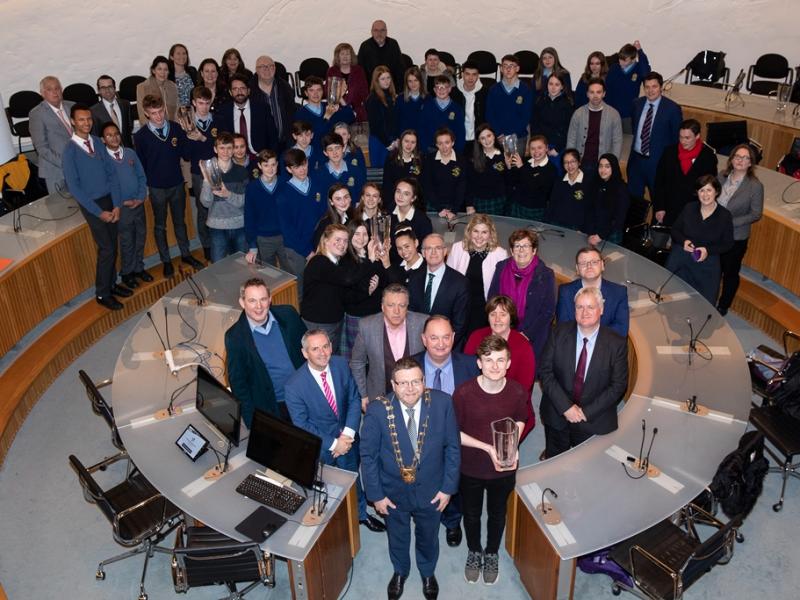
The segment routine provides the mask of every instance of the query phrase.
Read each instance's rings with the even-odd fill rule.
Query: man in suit
[[[447,249],[443,238],[440,234],[434,233],[425,237],[422,244],[422,254],[426,262],[426,268],[417,270],[409,275],[408,285],[410,302],[409,306],[410,310],[427,314],[444,315],[449,319],[455,332],[455,346],[460,348],[465,340],[467,321],[469,310],[469,285],[465,276],[445,264]]]
[[[437,390],[426,390],[422,367],[410,357],[398,360],[392,370],[392,394],[370,403],[367,409],[361,433],[361,465],[367,499],[373,502],[378,513],[385,515],[389,544],[389,552],[394,572],[387,589],[389,600],[401,598],[410,569],[409,551],[411,534],[410,519],[414,519],[416,543],[416,564],[422,578],[423,595],[427,599],[437,599],[439,588],[434,574],[439,552],[438,537],[440,516],[458,487],[460,463],[460,439],[451,397]]]
[[[556,317],[558,322],[575,321],[574,297],[579,290],[586,287],[596,287],[600,290],[604,299],[604,306],[601,319],[601,325],[611,328],[623,337],[627,337],[629,325],[629,310],[627,288],[623,285],[614,283],[603,278],[604,262],[602,255],[599,250],[592,246],[580,248],[576,254],[576,271],[579,277],[571,282],[559,285]]]
[[[264,149],[277,150],[277,133],[269,105],[264,102],[251,101],[247,78],[242,75],[235,75],[230,78],[229,85],[229,92],[233,102],[227,102],[216,111],[215,118],[219,124],[220,130],[243,135],[247,140],[248,154],[253,161],[257,153]]]
[[[582,158],[581,168],[586,172],[594,173],[600,156],[609,152],[619,158],[621,153],[623,137],[621,119],[619,114],[615,109],[604,102],[606,91],[605,82],[599,78],[592,78],[587,85],[587,93],[588,103],[576,110],[571,118],[568,130],[566,148],[577,148]]]
[[[583,442],[592,436],[605,434],[617,429],[617,415],[616,406],[625,393],[628,381],[627,341],[600,323],[603,310],[603,295],[597,287],[583,287],[577,294],[575,300],[575,322],[562,322],[557,325],[547,340],[538,368],[542,386],[540,413],[545,429],[546,448],[545,457],[551,458]]]
[[[260,56],[256,61],[255,77],[250,81],[251,99],[255,102],[262,102],[269,106],[270,114],[274,123],[278,142],[278,151],[281,152],[293,145],[292,134],[292,117],[296,111],[295,94],[288,82],[276,76],[276,64],[270,56]]]
[[[460,385],[477,376],[480,372],[474,357],[453,351],[455,336],[452,325],[447,317],[435,314],[426,319],[421,338],[426,350],[412,356],[423,368],[425,379],[431,389],[442,391],[451,396]],[[462,538],[461,520],[462,516],[460,496],[455,494],[442,515],[442,522],[446,529],[446,539],[449,546],[456,547],[460,545]]]
[[[325,330],[316,329],[305,332],[301,339],[302,353],[307,362],[291,375],[285,385],[285,402],[293,424],[321,438],[322,442],[320,457],[322,463],[358,473],[359,464],[357,436],[361,422],[360,399],[357,387],[345,359],[339,356],[332,356],[332,345]],[[372,531],[385,531],[384,523],[367,514],[365,498],[361,482],[357,480],[357,487],[360,523]]]
[[[655,180],[658,163],[666,147],[677,142],[679,126],[682,120],[682,111],[680,106],[670,99],[662,96],[663,77],[658,72],[650,72],[644,78],[644,96],[635,99],[633,103],[632,118],[633,143],[627,167],[628,187],[631,194],[637,197],[643,197],[645,187],[647,187],[651,200],[654,195]]]
[[[360,319],[350,362],[350,366],[362,398],[362,410],[366,411],[367,404],[370,400],[391,390],[391,368],[398,359],[411,356],[423,350],[421,335],[427,315],[408,311],[409,299],[408,290],[402,285],[394,283],[383,289],[381,305],[381,313]]]
[[[70,112],[74,102],[63,101],[63,92],[59,80],[53,76],[46,76],[40,82],[40,93],[45,99],[30,111],[29,116],[31,139],[38,156],[39,176],[44,179],[49,193],[67,193],[62,167],[62,154],[74,133],[70,120]]]
[[[237,322],[225,332],[226,364],[230,388],[242,404],[242,418],[246,425],[250,426],[254,409],[258,408],[290,421],[289,413],[285,404],[285,382],[305,362],[301,350],[301,340],[306,328],[295,309],[288,305],[271,305],[271,294],[266,284],[262,278],[247,279],[240,288],[239,303],[243,310]]]
[[[104,74],[97,79],[97,89],[101,100],[91,107],[91,111],[94,123],[92,132],[95,136],[102,137],[103,126],[107,123],[112,122],[117,126],[124,147],[133,148],[132,135],[132,121],[130,117],[130,104],[126,101],[119,102],[114,78]]]

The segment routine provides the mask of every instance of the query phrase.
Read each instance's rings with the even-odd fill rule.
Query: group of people
[[[520,443],[536,424],[531,395],[535,379],[540,379],[543,395],[539,411],[547,444],[541,458],[551,458],[597,434],[609,433],[617,428],[617,406],[627,388],[628,299],[626,287],[603,279],[604,261],[599,249],[589,245],[576,252],[576,280],[556,288],[554,273],[538,256],[538,236],[527,228],[514,231],[508,241],[511,255],[500,245],[492,218],[478,213],[471,218],[464,236],[449,251],[441,235],[431,232],[419,243],[411,227],[398,233],[394,243],[403,265],[391,265],[389,249],[370,239],[361,221],[325,226],[317,253],[308,266],[301,314],[289,306],[272,306],[270,292],[263,279],[249,279],[240,289],[241,318],[225,333],[227,374],[232,391],[242,402],[242,418],[248,426],[256,408],[282,417],[322,438],[321,462],[358,472],[359,521],[373,531],[386,531],[394,573],[387,587],[388,598],[400,598],[410,571],[410,520],[415,523],[416,561],[426,598],[438,597],[435,569],[439,552],[439,527],[444,527],[448,546],[460,546],[464,530],[467,540],[465,580],[493,585],[499,574],[499,549],[505,522],[507,499],[514,487],[518,456],[502,462],[494,445],[492,423],[509,419]],[[352,302],[364,312],[333,323],[309,320],[303,312],[309,300],[335,306],[341,315],[342,302]],[[366,512],[370,502],[383,521]],[[481,523],[486,514],[485,536]]]

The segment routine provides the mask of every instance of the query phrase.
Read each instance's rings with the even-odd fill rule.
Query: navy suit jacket
[[[461,352],[451,351],[451,359],[453,368],[454,390],[467,381],[474,378],[481,373],[477,365],[476,357],[467,355]],[[424,374],[425,366],[424,362],[426,351],[424,351],[412,356],[418,362],[422,368]],[[433,381],[426,381],[426,384],[431,385]]]
[[[357,434],[359,430],[361,417],[361,397],[346,360],[340,356],[332,356],[329,365],[332,386],[337,406],[338,416],[334,414],[321,388],[311,373],[308,363],[301,366],[285,383],[285,399],[293,424],[320,437],[322,441],[321,456],[330,452],[330,448],[345,427],[349,427]]]
[[[460,436],[451,397],[443,392],[430,390],[430,406],[423,399],[418,427],[420,431],[426,418],[430,417],[415,483],[409,484],[403,482],[395,457],[388,426],[387,411],[382,401],[373,401],[368,405],[361,433],[360,451],[362,478],[367,499],[374,502],[387,497],[401,510],[408,511],[431,507],[430,502],[439,491],[452,495],[458,491],[461,454]],[[413,451],[408,434],[403,406],[392,392],[388,397],[393,403],[397,435],[404,465],[411,466],[413,459]]]
[[[424,304],[425,288],[427,281],[427,268],[420,268],[410,273],[407,286],[409,291],[409,310],[434,315],[442,315],[449,318],[455,333],[455,347],[459,347],[465,339],[470,300],[468,281],[465,276],[448,266],[444,265],[445,271],[429,312]]]
[[[274,387],[268,371],[258,352],[246,314],[242,312],[238,321],[225,332],[226,365],[229,385],[234,395],[241,403],[242,419],[249,428],[255,407],[279,417]],[[305,360],[301,352],[301,338],[306,329],[296,310],[292,306],[284,305],[273,305],[270,309],[277,322],[290,358],[295,368],[300,367]]]
[[[651,128],[650,145],[650,155],[656,164],[667,146],[677,143],[680,123],[682,122],[682,111],[680,106],[669,98],[662,96]],[[639,121],[646,114],[645,109],[647,100],[644,96],[634,99],[632,113],[632,129],[634,137],[638,131]]]
[[[263,100],[250,98],[250,120],[248,124],[250,137],[255,154],[264,149],[278,150],[278,136],[269,105]],[[239,119],[239,112],[233,101],[228,101],[218,108],[214,115],[214,119],[219,131],[227,131],[234,134],[234,119]]]
[[[600,290],[604,299],[604,309],[601,318],[601,325],[610,327],[623,337],[627,337],[629,325],[629,306],[626,286],[602,279]],[[575,295],[582,287],[581,280],[577,279],[569,283],[560,285],[558,289],[558,297],[556,315],[557,322],[575,321],[574,299]]]

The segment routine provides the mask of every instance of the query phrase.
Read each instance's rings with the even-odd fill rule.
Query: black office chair
[[[494,54],[485,50],[478,50],[470,53],[466,60],[475,62],[482,80],[490,85],[494,82],[498,81],[499,77],[499,65]]]
[[[113,410],[99,391],[99,389],[112,384],[112,380],[108,379],[96,384],[83,369],[78,371],[79,381],[83,384],[87,396],[91,404],[93,412],[101,417],[105,420],[111,431],[111,440],[113,445],[121,451],[125,451],[125,448],[116,425],[113,414]]]
[[[725,53],[721,51],[704,50],[700,52],[687,64],[686,68],[685,83],[693,85],[698,85],[707,87],[722,88],[729,83],[730,69],[725,66]]]
[[[414,67],[413,59],[408,55],[402,52],[401,57],[401,62],[404,74],[408,68]],[[398,94],[402,92],[402,90],[398,90]]]
[[[43,100],[42,96],[37,92],[30,90],[24,90],[16,92],[10,96],[6,112],[9,122],[12,134],[18,137],[18,144],[19,152],[22,153],[21,141],[23,137],[30,137],[29,121],[28,118],[30,111]],[[14,119],[21,119],[15,122]]]
[[[294,78],[292,74],[288,72],[284,64],[276,61],[275,63],[276,71],[276,77],[285,81],[291,85],[294,90],[295,87]]]
[[[750,66],[747,73],[746,88],[751,94],[767,95],[776,90],[779,83],[786,83],[792,85],[794,72],[789,66],[788,60],[783,56],[779,54],[769,53],[761,56],[757,59],[756,63]]]
[[[213,585],[226,585],[230,593],[225,600],[239,600],[260,585],[275,587],[274,556],[262,551],[257,543],[253,542],[240,543],[208,527],[188,526],[183,524],[178,530],[172,554],[172,573],[175,592],[186,593],[190,588]],[[237,590],[237,583],[252,582],[241,591]]]
[[[786,381],[797,375],[800,370],[800,334],[786,329],[783,334],[783,353],[763,344],[759,346],[748,354],[747,359],[751,381],[752,391],[763,399],[771,398],[782,388]],[[796,349],[790,353],[790,344]]]
[[[136,89],[139,83],[145,82],[146,78],[138,75],[125,76],[119,83],[118,88],[118,95],[120,99],[127,101],[131,109],[131,123],[138,118],[138,112],[136,104]]]
[[[763,147],[760,143],[753,139],[748,137],[747,120],[733,120],[731,121],[709,122],[706,125],[706,137],[705,142],[718,154],[725,155],[729,155],[732,149],[739,144],[746,144],[750,145],[754,152],[756,159],[756,164],[760,163],[763,157]]]
[[[520,61],[520,69],[518,76],[521,80],[526,82],[529,86],[531,85],[533,76],[538,66],[539,61],[539,57],[537,53],[529,50],[521,50],[514,53]]]
[[[457,63],[454,57],[451,53],[444,51],[439,51],[439,55],[440,61],[452,70],[453,75],[454,79],[460,77],[460,64]]]
[[[724,524],[699,507],[693,506],[694,513],[703,515],[704,524],[711,524],[717,531],[703,542],[693,532],[684,530],[668,519],[614,547],[609,556],[633,577],[634,586],[630,587],[619,581],[612,583],[612,594],[619,595],[623,589],[643,599],[664,600],[680,600],[685,590],[717,564],[727,564],[732,557],[737,529],[743,520],[737,516]]]
[[[316,57],[305,58],[301,63],[298,70],[295,74],[296,89],[298,97],[304,98],[304,94],[303,89],[305,81],[309,76],[315,76],[319,77],[325,82],[329,65],[325,59]]]
[[[120,460],[130,460],[127,454],[121,453],[87,468],[73,455],[68,456],[70,463],[77,474],[86,499],[97,506],[112,526],[112,532],[115,542],[133,549],[100,562],[95,575],[98,580],[105,579],[104,566],[140,554],[144,554],[144,564],[140,581],[140,589],[139,600],[148,600],[144,585],[149,558],[156,552],[171,554],[171,549],[156,545],[177,526],[182,518],[180,510],[160,494],[134,466],[123,481],[110,489],[103,490],[97,483],[91,474]]]
[[[63,98],[66,100],[84,104],[90,107],[97,103],[98,99],[97,93],[91,85],[84,83],[75,83],[67,86],[63,89]]]

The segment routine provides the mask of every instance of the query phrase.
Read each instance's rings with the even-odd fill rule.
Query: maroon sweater
[[[453,397],[454,407],[459,430],[482,442],[493,444],[491,425],[493,421],[509,417],[517,422],[524,422],[528,419],[527,399],[525,390],[515,381],[508,379],[503,390],[495,394],[487,394],[478,383],[478,379],[474,378],[465,382],[455,390]],[[511,471],[496,472],[489,454],[482,450],[462,445],[461,473],[474,478],[485,479],[493,479],[510,475]]]

